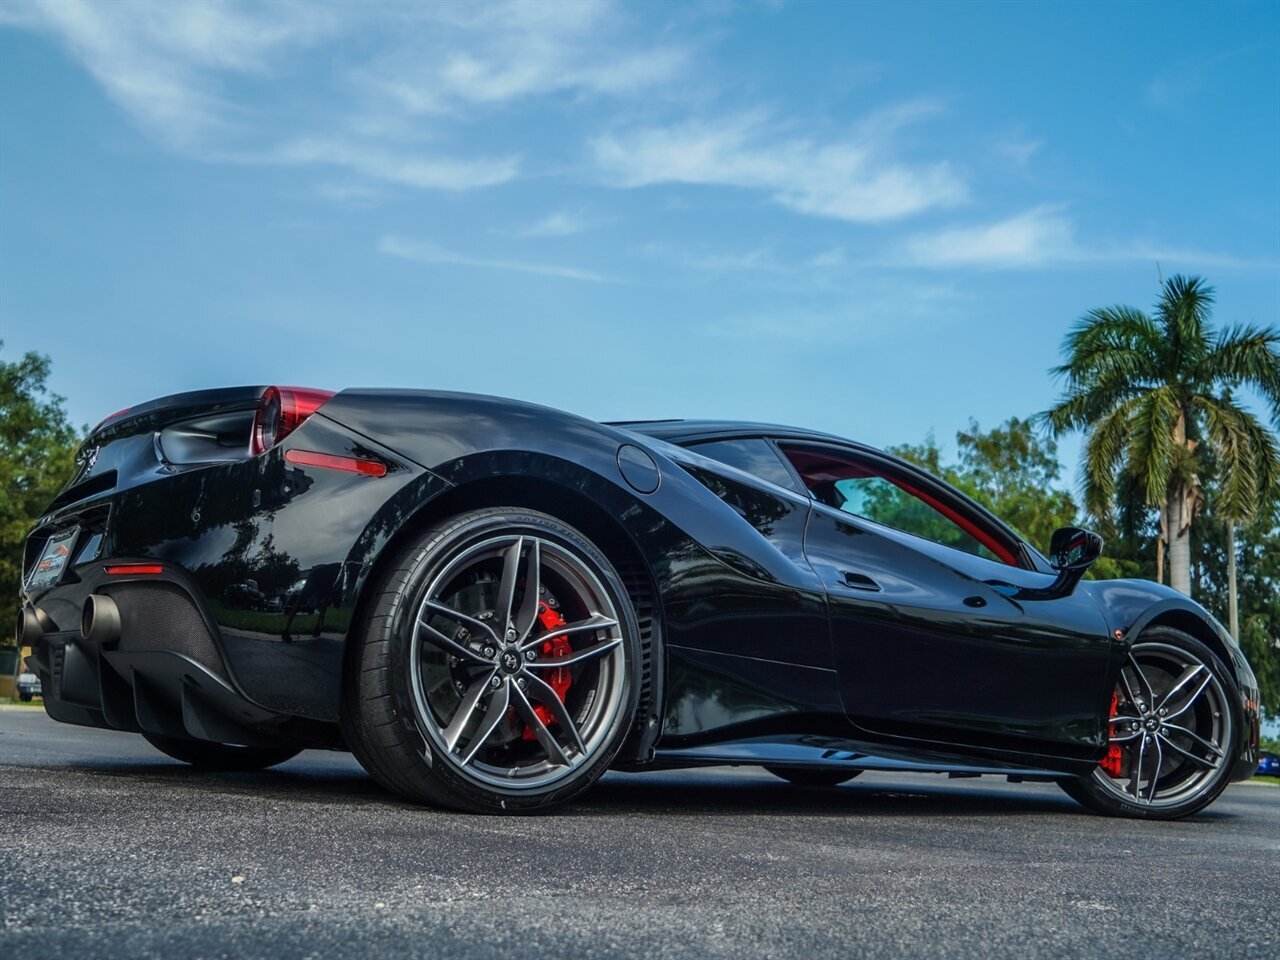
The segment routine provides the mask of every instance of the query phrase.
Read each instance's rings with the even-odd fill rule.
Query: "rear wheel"
[[[1067,793],[1092,810],[1111,815],[1156,819],[1175,819],[1191,815],[1211,803],[1228,784],[1243,724],[1239,696],[1232,673],[1210,649],[1191,636],[1171,628],[1159,627],[1146,630],[1131,649],[1113,695],[1109,732],[1109,756],[1090,775],[1061,783]]]
[[[638,627],[621,581],[606,557],[577,530],[548,515],[512,507],[473,511],[434,527],[397,557],[383,577],[365,618],[361,645],[348,665],[343,714],[343,735],[359,761],[379,783],[409,799],[478,812],[533,810],[561,803],[583,791],[607,769],[631,726],[639,683]]]
[[[768,772],[797,786],[817,788],[835,787],[856,777],[862,772],[861,770],[772,767],[764,767]]]
[[[227,772],[244,772],[257,771],[285,762],[298,754],[301,750],[286,748],[258,748],[171,737],[145,733],[143,737],[157,749],[171,757],[203,770]]]

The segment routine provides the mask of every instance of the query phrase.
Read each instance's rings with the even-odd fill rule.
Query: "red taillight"
[[[102,419],[90,432],[90,436],[97,433],[100,429],[108,423],[127,414],[132,408],[126,407]]]
[[[163,566],[153,564],[121,564],[107,566],[105,570],[106,574],[112,576],[136,576],[159,575],[163,574]]]
[[[264,393],[255,417],[251,437],[250,453],[255,456],[272,448],[298,427],[335,393],[330,391],[307,388],[272,386]]]

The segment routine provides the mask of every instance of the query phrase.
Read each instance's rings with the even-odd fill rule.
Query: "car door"
[[[1053,601],[1019,602],[1012,595],[1018,587],[1046,587],[1054,578],[1017,539],[944,485],[898,461],[849,446],[779,441],[778,445],[816,501],[806,533],[805,553],[827,589],[839,683],[846,712],[858,727],[881,738],[907,738],[990,751],[1082,758],[1094,756],[1102,743],[1108,671],[1115,651],[1101,612],[1084,591]]]

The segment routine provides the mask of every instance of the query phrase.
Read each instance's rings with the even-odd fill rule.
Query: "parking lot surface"
[[[387,795],[347,755],[310,752],[263,774],[203,774],[166,759],[137,736],[54,724],[37,708],[0,707],[0,831],[5,867],[0,873],[0,944],[6,957],[441,957],[846,958],[867,957],[1268,957],[1280,951],[1280,787],[1236,784],[1208,811],[1186,822],[1152,823],[1091,816],[1052,785],[1009,785],[991,778],[955,781],[931,775],[867,774],[837,789],[805,790],[748,769],[610,775],[576,803],[552,814],[527,817],[479,817],[410,806]]]

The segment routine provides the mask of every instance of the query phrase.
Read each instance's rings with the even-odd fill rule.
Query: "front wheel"
[[[406,798],[475,812],[530,811],[563,802],[583,791],[606,770],[632,726],[640,680],[639,629],[624,587],[609,560],[582,533],[546,514],[512,507],[477,510],[440,524],[406,547],[383,575],[362,627],[362,643],[347,668],[342,722],[345,740],[373,779]]]
[[[1152,819],[1177,819],[1193,814],[1211,803],[1227,787],[1243,725],[1239,695],[1232,673],[1210,649],[1191,636],[1169,627],[1147,629],[1131,648],[1113,694],[1108,728],[1109,754],[1090,775],[1060,783],[1069,795],[1094,811],[1110,815]]]
[[[157,749],[169,756],[202,770],[222,772],[249,772],[258,771],[285,762],[298,754],[300,750],[288,748],[268,748],[250,747],[163,736],[144,732],[143,737]]]

